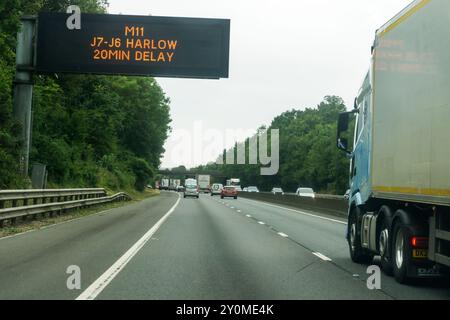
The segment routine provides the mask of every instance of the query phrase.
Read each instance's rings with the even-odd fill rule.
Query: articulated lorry
[[[207,193],[211,192],[210,187],[211,187],[210,184],[211,179],[210,175],[199,174],[197,177],[198,185],[200,192]]]
[[[172,190],[177,190],[177,189],[181,184],[181,180],[179,179],[170,179],[169,182],[169,188],[167,189]]]
[[[160,189],[163,190],[168,190],[169,188],[169,184],[170,180],[167,178],[163,178],[162,180],[161,178]]]
[[[398,282],[403,283],[415,278],[440,276],[447,273],[450,265],[450,16],[450,0],[416,0],[376,32],[370,68],[356,99],[354,109],[339,116],[337,139],[338,148],[346,152],[351,160],[350,171],[350,189],[347,237],[351,259],[358,263],[370,263],[375,255],[380,255],[382,268],[387,274],[394,275]],[[355,122],[353,143],[349,143],[350,127]]]

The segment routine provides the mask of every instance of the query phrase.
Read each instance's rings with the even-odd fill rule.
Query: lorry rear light
[[[426,237],[412,237],[411,240],[411,244],[413,248],[417,248],[426,249],[428,248],[428,238]]]

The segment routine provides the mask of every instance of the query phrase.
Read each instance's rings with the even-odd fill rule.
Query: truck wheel
[[[410,239],[410,231],[401,221],[395,224],[393,235],[392,258],[392,263],[393,271],[395,278],[399,283],[403,284],[408,282],[409,280],[407,273],[408,266],[411,262],[411,258],[412,250],[409,239]]]
[[[394,275],[393,274],[392,259],[392,252],[390,243],[389,232],[389,227],[386,218],[381,222],[381,231],[379,237],[379,248],[381,260],[381,266],[384,273],[390,276]]]
[[[237,196],[235,196],[234,199],[237,200]]]
[[[360,208],[356,208],[351,211],[349,218],[348,231],[348,240],[350,255],[353,262],[361,264],[370,263],[373,259],[373,254],[369,253],[361,247],[361,238],[360,225],[357,221],[357,217],[359,216],[360,212]]]
[[[221,196],[221,199],[224,199],[224,196]]]

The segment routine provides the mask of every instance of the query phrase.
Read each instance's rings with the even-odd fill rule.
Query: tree
[[[170,102],[154,78],[148,77],[123,77],[59,74],[58,76],[50,75],[40,75],[35,77],[33,104],[33,124],[30,163],[39,162],[47,165],[50,185],[83,187],[82,186],[108,186],[112,188],[121,188],[134,187],[141,190],[153,175],[154,170],[159,166],[164,144],[170,130]],[[23,13],[36,14],[41,11],[65,11],[70,4],[80,5],[82,12],[106,12],[107,0],[31,0],[27,1],[3,0],[0,5],[0,189],[26,185],[17,173],[20,145],[19,135],[20,127],[12,118],[12,82],[15,70],[15,40],[19,27],[20,17]]]
[[[294,191],[300,186],[312,187],[317,191],[343,194],[347,188],[348,182],[348,161],[343,153],[339,152],[335,146],[336,123],[339,113],[345,111],[345,105],[341,98],[334,96],[326,96],[322,102],[315,108],[307,108],[303,110],[297,110],[293,109],[285,112],[274,118],[268,129],[278,129],[280,133],[280,166],[279,173],[274,176],[260,176],[260,165],[207,165],[206,168],[219,170],[227,177],[240,177],[242,185],[257,185],[263,190],[269,190],[275,186],[280,186],[287,191]],[[246,140],[247,159],[248,161],[248,139]]]

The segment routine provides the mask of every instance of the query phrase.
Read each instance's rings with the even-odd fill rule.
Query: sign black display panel
[[[166,77],[205,78],[228,78],[229,57],[230,20],[222,19],[187,18],[151,16],[135,16],[100,14],[81,14],[81,30],[69,30],[66,25],[66,21],[70,15],[63,13],[40,13],[38,22],[37,59],[36,70],[40,73],[86,73],[101,74],[146,75]]]

